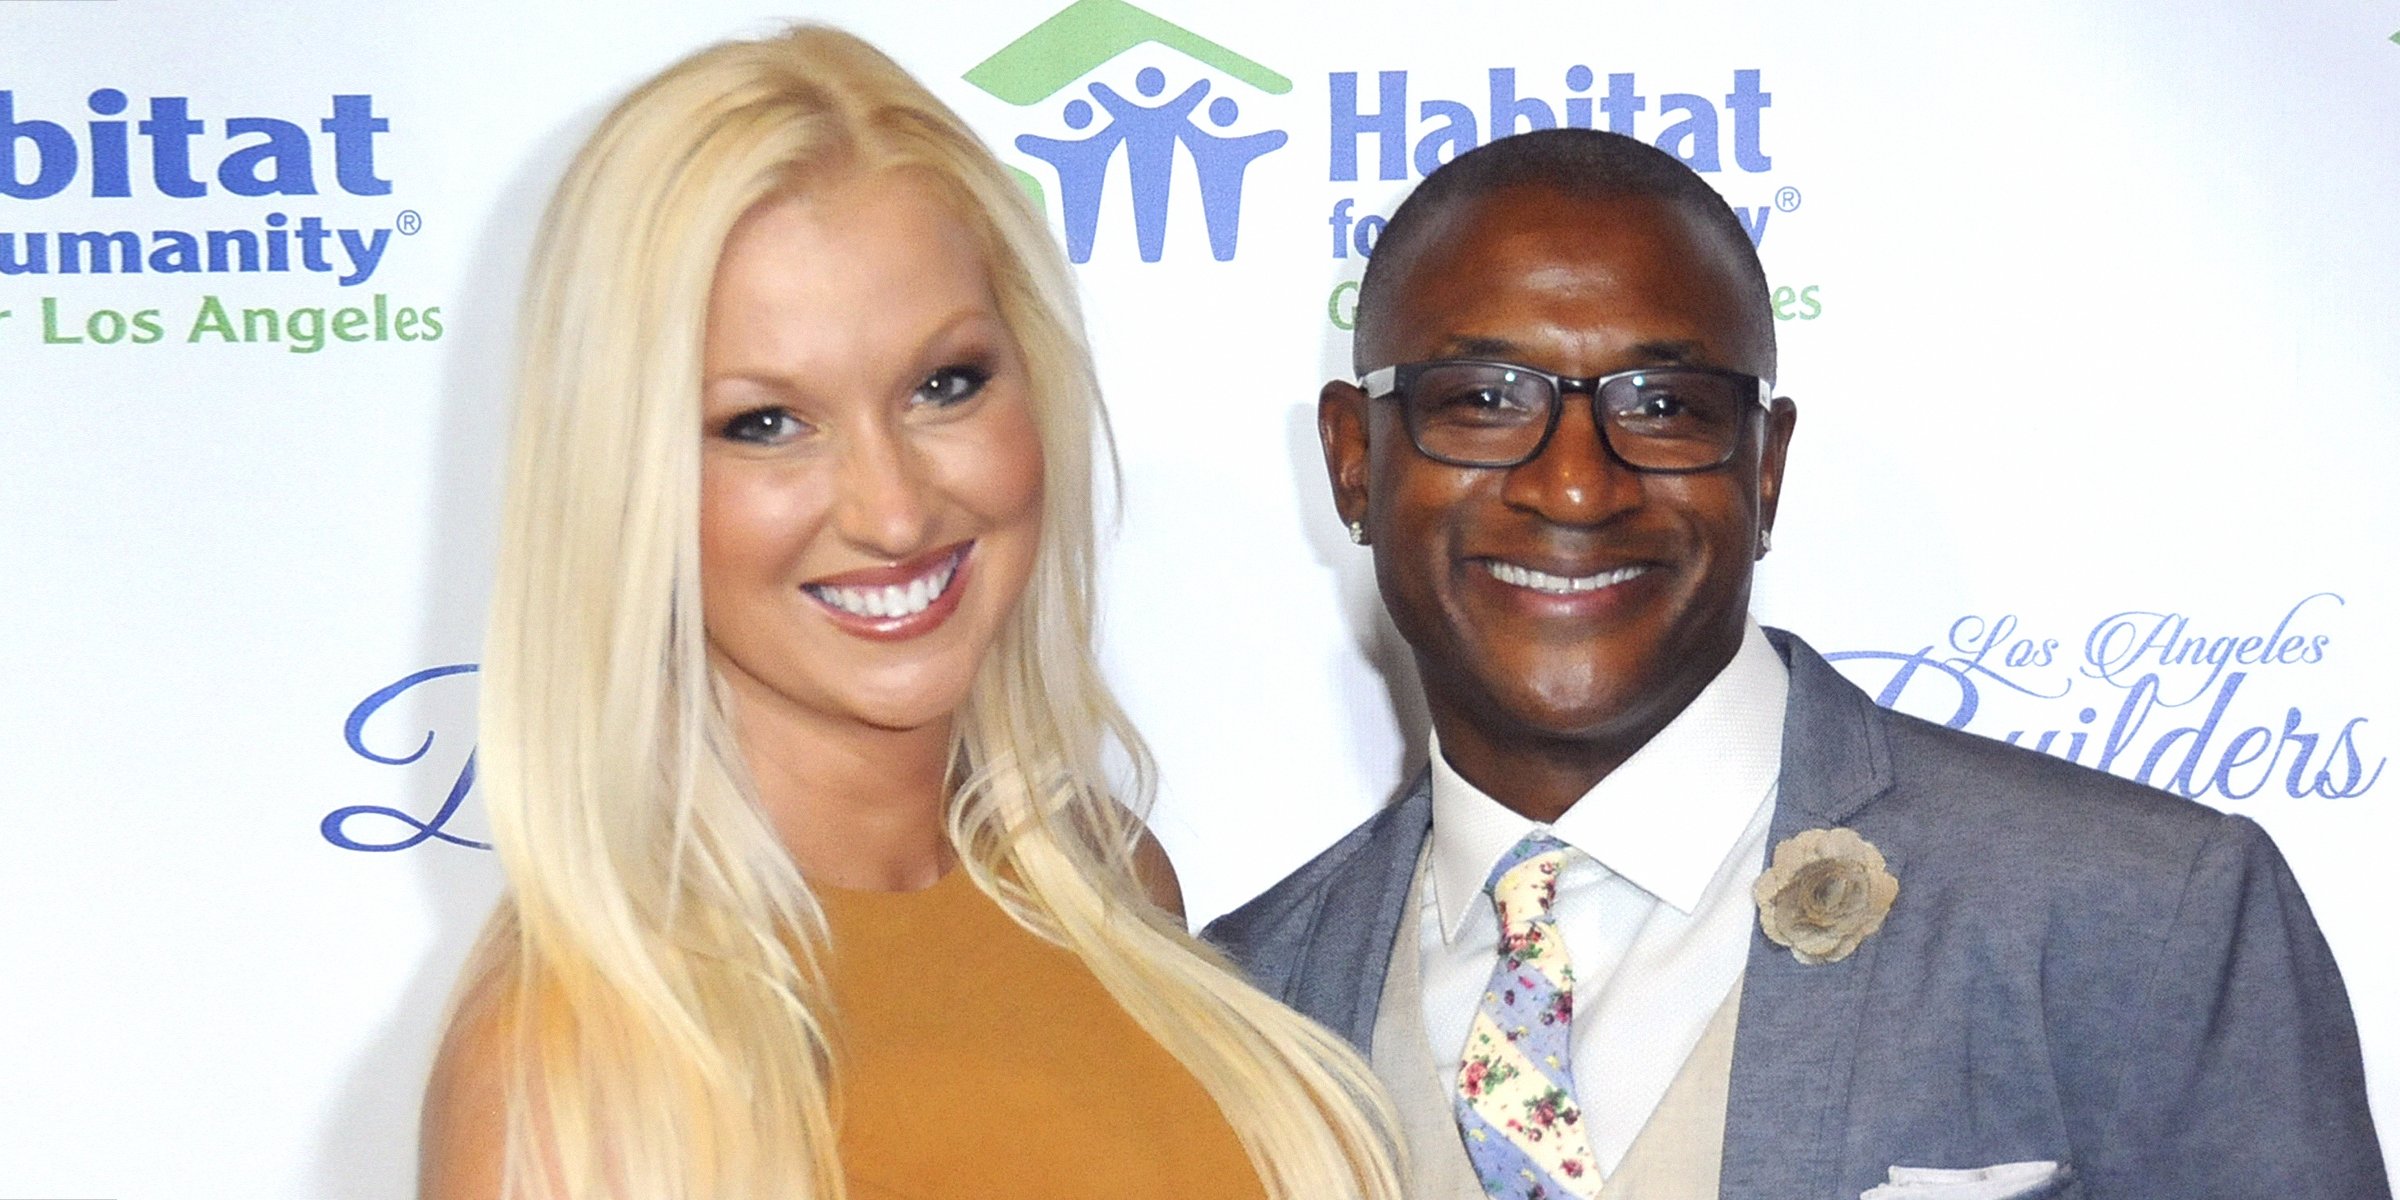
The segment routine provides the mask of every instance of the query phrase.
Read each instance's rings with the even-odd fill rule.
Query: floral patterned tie
[[[1599,1194],[1603,1180],[1584,1130],[1572,1080],[1569,1031],[1573,1008],[1573,972],[1550,907],[1569,848],[1548,833],[1529,834],[1501,858],[1486,882],[1501,921],[1500,956],[1468,1035],[1453,1103],[1463,1143],[1484,1191],[1498,1200],[1586,1200]]]

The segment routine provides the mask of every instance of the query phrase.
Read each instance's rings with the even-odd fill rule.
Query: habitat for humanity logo
[[[1135,241],[1142,261],[1159,262],[1165,249],[1179,148],[1191,164],[1211,253],[1218,262],[1233,259],[1237,245],[1243,181],[1250,164],[1288,141],[1284,130],[1232,133],[1243,114],[1241,102],[1224,88],[1229,79],[1266,96],[1287,94],[1293,86],[1284,75],[1121,0],[1078,0],[965,73],[964,80],[1010,104],[1026,108],[1042,105],[1137,47],[1156,43],[1204,71],[1171,95],[1167,71],[1147,64],[1133,74],[1131,97],[1106,80],[1095,80],[1050,113],[1074,137],[1028,132],[1014,139],[1015,148],[1047,164],[1055,175],[1066,242],[1072,262],[1090,262],[1098,235],[1107,180],[1120,156],[1125,164]],[[1017,170],[1020,182],[1047,209],[1047,193],[1038,177]]]
[[[0,86],[0,321],[0,341],[60,349],[58,354],[117,353],[114,348],[165,345],[269,345],[308,355],[345,343],[433,343],[445,333],[441,308],[382,291],[378,273],[394,246],[422,232],[424,216],[395,202],[394,178],[383,156],[394,124],[370,92],[281,102],[264,112],[240,102],[101,85],[82,95],[81,108],[57,90]],[[312,295],[246,276],[329,283]]]

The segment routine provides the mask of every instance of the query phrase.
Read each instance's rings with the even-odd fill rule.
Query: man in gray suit
[[[2351,1012],[2337,971],[2289,870],[2256,825],[2113,777],[1881,710],[1795,636],[1762,630],[1747,616],[1752,567],[1766,552],[1796,410],[1773,393],[1775,326],[1753,244],[1719,196],[1671,156],[1613,134],[1561,129],[1500,139],[1437,170],[1393,215],[1361,284],[1353,352],[1361,381],[1325,385],[1319,423],[1335,499],[1419,665],[1434,730],[1433,764],[1402,799],[1208,932],[1267,988],[1365,1048],[1397,1099],[1421,1197],[2007,1198],[2388,1198]]]

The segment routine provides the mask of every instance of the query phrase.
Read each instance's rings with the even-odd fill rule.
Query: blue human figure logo
[[[1109,162],[1126,134],[1113,123],[1082,139],[1057,139],[1028,134],[1019,136],[1014,142],[1020,150],[1050,162],[1058,174],[1066,237],[1071,262],[1089,262],[1096,234],[1101,196]],[[1067,102],[1062,116],[1070,128],[1079,130],[1090,126],[1094,114],[1090,103],[1079,98]]]
[[[1286,143],[1288,134],[1277,129],[1239,137],[1219,137],[1193,129],[1185,144],[1194,161],[1202,195],[1202,206],[1213,256],[1218,261],[1229,261],[1235,254],[1242,183],[1249,163]],[[1238,117],[1238,105],[1231,97],[1220,96],[1209,106],[1209,120],[1220,128],[1229,127]]]
[[[1096,237],[1101,197],[1109,166],[1120,146],[1124,149],[1133,204],[1136,241],[1143,262],[1157,262],[1163,257],[1176,145],[1181,144],[1194,162],[1213,257],[1220,262],[1233,258],[1237,239],[1241,185],[1249,163],[1289,140],[1281,130],[1225,138],[1202,130],[1191,118],[1212,87],[1204,78],[1168,100],[1150,106],[1135,101],[1102,83],[1089,84],[1089,92],[1111,118],[1106,125],[1081,139],[1060,139],[1027,134],[1016,138],[1017,148],[1051,163],[1059,177],[1062,209],[1070,259],[1088,263]],[[1088,128],[1096,115],[1090,103],[1079,97],[1068,102],[1061,114],[1071,129]],[[1136,73],[1135,91],[1148,99],[1165,92],[1165,73],[1152,66]],[[1238,119],[1239,107],[1230,97],[1218,96],[1208,109],[1209,120],[1221,129]]]

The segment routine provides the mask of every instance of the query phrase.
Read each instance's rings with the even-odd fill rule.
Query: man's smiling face
[[[1793,418],[1789,402],[1749,412],[1731,463],[1686,475],[1637,472],[1612,459],[1600,440],[1589,395],[1567,394],[1556,432],[1538,457],[1515,468],[1454,467],[1429,459],[1412,446],[1397,405],[1336,381],[1324,389],[1320,427],[1341,513],[1365,524],[1382,594],[1395,623],[1414,649],[1446,756],[1471,780],[1507,803],[1504,766],[1525,751],[1555,757],[1567,742],[1603,776],[1680,712],[1732,657],[1743,636],[1760,528],[1770,522]],[[1700,365],[1773,375],[1772,324],[1722,233],[1652,197],[1575,197],[1547,188],[1515,187],[1458,203],[1406,264],[1357,358],[1363,369],[1443,358],[1495,359],[1580,378],[1645,366]]]

